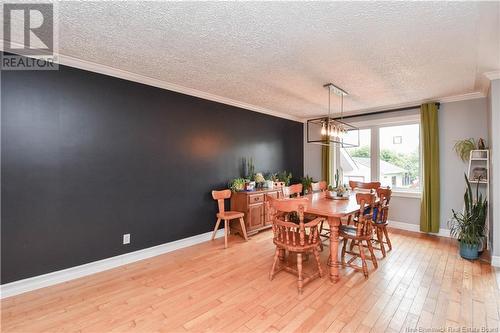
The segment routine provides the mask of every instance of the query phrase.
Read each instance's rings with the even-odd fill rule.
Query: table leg
[[[339,273],[338,249],[339,243],[339,228],[340,222],[338,218],[329,217],[328,221],[331,232],[330,237],[330,257],[328,263],[330,270],[330,277],[331,281],[335,283],[339,281],[340,278]]]

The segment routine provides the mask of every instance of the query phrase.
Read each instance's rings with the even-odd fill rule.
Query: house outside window
[[[367,182],[372,181],[380,181],[382,186],[390,186],[396,192],[419,196],[421,191],[421,163],[420,140],[420,127],[419,118],[417,114],[396,118],[378,119],[360,122],[356,125],[360,127],[360,146],[355,148],[340,148],[336,150],[338,157],[336,161],[342,176],[343,183],[347,185],[350,180]]]

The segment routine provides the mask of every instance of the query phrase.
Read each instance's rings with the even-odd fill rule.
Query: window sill
[[[416,198],[421,199],[422,195],[422,193],[420,192],[415,192],[399,190],[393,190],[392,192],[392,196],[396,197],[411,198]]]

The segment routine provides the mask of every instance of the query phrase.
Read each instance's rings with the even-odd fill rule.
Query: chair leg
[[[389,248],[389,251],[392,250],[392,245],[388,235],[388,231],[386,226],[383,227],[383,232],[385,236],[386,241]]]
[[[367,267],[366,258],[363,246],[361,242],[361,241],[357,243],[362,262],[362,267],[363,273],[366,278],[368,277],[368,271]]]
[[[372,245],[371,240],[367,240],[367,245],[371,255],[372,262],[375,268],[378,268],[378,265],[377,260],[374,254],[374,250]]]
[[[246,231],[245,223],[243,219],[244,218],[239,218],[241,227],[242,229],[243,235],[245,240],[248,241],[248,239]]]
[[[299,294],[302,294],[303,289],[303,285],[302,268],[302,253],[297,253],[297,264],[298,282],[298,288]]]
[[[386,253],[383,240],[382,230],[379,228],[376,229],[377,240],[380,245],[380,247],[383,257],[386,257]]]
[[[346,238],[343,239],[343,244],[341,254],[341,263],[344,268],[345,266],[345,256],[347,243],[348,239]],[[351,245],[353,241],[352,239],[351,243]]]
[[[228,220],[224,220],[225,234],[225,248],[229,247],[228,246],[228,235],[229,231]]]
[[[317,248],[316,247],[313,251],[317,264],[320,278],[323,277],[323,273],[321,265],[319,252]]]
[[[272,280],[274,276],[275,272],[276,263],[277,263],[279,259],[280,250],[277,246],[276,248],[273,263],[269,276],[269,279]]]
[[[217,230],[218,230],[221,219],[219,218],[218,217],[216,224],[212,235],[211,240],[214,240]]]
[[[352,252],[354,248],[355,244],[355,240],[353,238],[350,243],[350,248],[348,249]]]

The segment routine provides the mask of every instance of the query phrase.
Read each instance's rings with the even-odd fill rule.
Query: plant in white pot
[[[480,245],[483,240],[485,227],[488,202],[479,191],[479,180],[477,181],[476,188],[476,193],[475,200],[470,183],[466,175],[465,174],[465,179],[467,186],[464,196],[464,211],[460,213],[453,210],[452,211],[453,216],[449,223],[451,235],[459,240],[460,244],[460,255],[466,259],[477,259]]]

